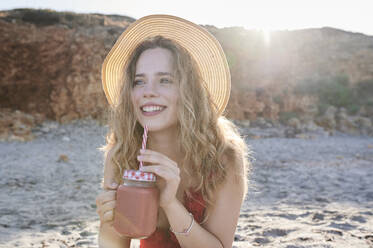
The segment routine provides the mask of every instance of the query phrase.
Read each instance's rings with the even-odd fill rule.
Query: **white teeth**
[[[150,112],[159,111],[164,109],[164,107],[156,106],[145,106],[147,107],[143,107],[142,110],[145,112]]]

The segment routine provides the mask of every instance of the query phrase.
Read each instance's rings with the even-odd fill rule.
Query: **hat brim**
[[[162,15],[151,15],[140,18],[127,27],[127,28],[120,36],[104,60],[102,67],[102,83],[105,94],[110,105],[116,105],[121,86],[120,83],[121,74],[127,66],[131,54],[140,43],[150,37],[160,35],[164,37],[175,41],[186,49],[194,59],[198,66],[205,85],[209,91],[212,98],[218,109],[218,115],[222,114],[228,102],[231,88],[231,78],[228,64],[223,50],[216,38],[205,29],[200,26],[182,18],[170,15]]]

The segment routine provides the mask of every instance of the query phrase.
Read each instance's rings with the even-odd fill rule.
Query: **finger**
[[[168,162],[167,160],[157,155],[151,154],[145,154],[143,155],[138,155],[137,158],[140,161],[153,163],[162,164],[167,164]]]
[[[103,214],[102,219],[103,222],[109,221],[113,220],[114,215],[113,210],[109,211],[108,211]]]
[[[145,166],[140,170],[154,173],[159,176],[163,178],[167,181],[173,180],[177,179],[180,180],[180,178],[178,174],[168,168],[165,167],[160,165],[154,165],[150,166]]]
[[[96,197],[96,204],[99,205],[100,205],[108,201],[109,200],[115,200],[116,196],[116,190],[106,190],[102,192]]]
[[[140,155],[153,155],[162,159],[164,160],[162,161],[168,161],[174,166],[178,167],[176,162],[170,159],[170,158],[163,154],[152,150],[146,149],[140,149]]]
[[[96,200],[96,204],[97,206],[101,206],[103,204],[109,201],[116,200],[116,190],[111,190],[104,192],[100,194],[98,198]]]
[[[105,202],[107,203],[103,204],[100,211],[103,213],[105,213],[105,212],[113,210],[115,207],[116,201],[108,201],[110,202]]]
[[[159,164],[169,168],[177,173],[179,173],[179,169],[177,165],[174,161],[167,159],[164,158],[157,155],[153,155],[148,154],[144,155],[141,155],[136,158],[140,161],[147,162],[149,162],[155,164]]]

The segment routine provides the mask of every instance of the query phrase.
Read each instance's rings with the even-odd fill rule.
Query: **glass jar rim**
[[[122,185],[126,186],[143,187],[147,187],[152,188],[150,187],[155,187],[156,185],[155,181],[148,181],[138,180],[134,180],[126,178],[123,178],[123,182]]]

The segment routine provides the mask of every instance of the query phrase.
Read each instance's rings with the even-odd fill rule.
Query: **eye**
[[[171,83],[173,82],[167,79],[168,78],[164,78],[160,80],[162,81],[161,82]]]
[[[134,87],[135,85],[139,85],[137,84],[143,81],[139,80],[135,80],[133,83]]]

